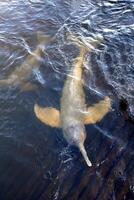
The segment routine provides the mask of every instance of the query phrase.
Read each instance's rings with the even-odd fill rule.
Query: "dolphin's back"
[[[61,103],[61,121],[62,127],[63,129],[73,125],[76,124],[83,123],[83,113],[85,110],[85,97],[82,84],[82,68],[84,56],[85,55],[83,51],[82,51],[73,64],[72,68],[67,76],[67,78],[65,82],[62,94]]]

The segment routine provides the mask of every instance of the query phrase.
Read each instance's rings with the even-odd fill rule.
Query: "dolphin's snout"
[[[78,148],[79,146],[80,151],[82,154],[88,166],[91,167],[92,165],[91,161],[89,159],[86,151],[83,143],[79,143]]]

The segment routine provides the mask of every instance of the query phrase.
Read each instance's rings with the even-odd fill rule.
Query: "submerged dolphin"
[[[45,35],[41,35],[43,34],[39,32],[37,34],[38,41],[39,43],[36,48],[31,54],[27,56],[26,60],[24,61],[20,67],[18,67],[5,79],[0,80],[0,86],[20,86],[22,90],[23,89],[25,90],[34,88],[34,85],[30,84],[32,83],[27,82],[28,77],[29,77],[34,69],[38,69],[40,66],[42,50],[44,49],[45,44],[46,44],[51,40],[49,36]]]
[[[92,124],[98,122],[106,115],[110,108],[110,98],[108,97],[104,97],[106,98],[98,103],[97,103],[90,107],[87,107],[85,101],[85,96],[82,83],[82,68],[87,51],[85,47],[80,45],[81,46],[79,55],[75,60],[71,69],[71,70],[68,75],[63,88],[62,95],[60,103],[60,111],[54,108],[49,107],[47,108],[43,108],[36,104],[35,103],[34,110],[34,111],[38,119],[44,123],[52,127],[62,128],[63,132],[63,134],[65,138],[69,144],[77,146],[81,152],[88,166],[92,165],[87,155],[87,153],[84,146],[84,142],[86,138],[86,133],[84,125],[87,124]]]

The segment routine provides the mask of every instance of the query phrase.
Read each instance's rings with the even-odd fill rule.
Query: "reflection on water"
[[[23,199],[28,200],[56,199],[83,200],[91,199],[98,200],[118,199],[119,200],[125,199],[130,200],[134,199],[134,179],[133,174],[134,164],[133,159],[134,149],[133,122],[126,119],[119,109],[119,101],[122,97],[126,99],[129,105],[131,116],[134,112],[134,93],[133,89],[134,81],[134,69],[133,65],[134,39],[133,35],[134,29],[134,5],[133,1],[103,1],[71,0],[67,1],[57,0],[48,0],[44,2],[43,0],[11,0],[0,0],[0,79],[5,79],[17,68],[19,68],[26,59],[36,48],[38,44],[37,36],[37,32],[40,31],[47,35],[53,36],[54,40],[47,44],[41,56],[40,68],[32,71],[28,75],[27,79],[29,83],[36,85],[34,90],[26,91],[22,91],[20,87],[11,85],[6,87],[0,86],[0,164],[0,200],[19,200]],[[73,32],[82,38],[89,37],[93,37],[98,34],[104,37],[103,44],[87,56],[87,64],[83,71],[83,79],[85,87],[86,98],[87,104],[91,104],[100,100],[103,96],[108,95],[112,100],[112,110],[100,123],[86,127],[87,133],[86,148],[94,165],[91,169],[87,167],[81,155],[77,149],[68,147],[62,135],[62,131],[58,129],[53,129],[40,123],[36,118],[33,111],[33,107],[36,102],[43,106],[52,106],[59,109],[60,98],[66,75],[70,69],[73,59],[78,53],[78,49],[66,40],[68,32]],[[89,69],[91,66],[92,74]]]

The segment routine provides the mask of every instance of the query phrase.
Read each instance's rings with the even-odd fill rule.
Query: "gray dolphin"
[[[44,48],[44,46],[52,39],[49,36],[45,35],[44,35],[40,32],[37,33],[38,44],[35,50],[28,55],[26,59],[22,64],[22,65],[18,67],[5,79],[0,80],[0,87],[3,86],[20,86],[20,88],[26,90],[33,89],[35,86],[27,81],[28,78],[31,74],[34,69],[38,69],[40,67],[42,51]]]
[[[43,108],[36,104],[35,103],[34,110],[35,114],[40,121],[52,127],[62,128],[63,132],[63,134],[65,138],[69,144],[77,146],[81,152],[86,162],[89,167],[92,166],[91,162],[88,157],[84,146],[84,142],[86,138],[85,124],[93,124],[100,121],[108,112],[109,111],[111,106],[111,102],[109,97],[106,97],[98,103],[94,104],[93,106],[89,107],[86,106],[84,90],[83,91],[82,76],[82,67],[84,63],[86,53],[89,51],[78,39],[73,36],[74,37],[69,37],[78,44],[79,44],[80,48],[80,52],[78,56],[73,63],[72,67],[68,75],[63,88],[60,104],[60,111],[54,108],[49,107]],[[95,41],[90,42],[94,45]]]

